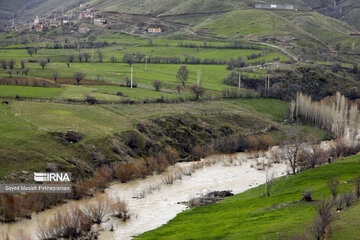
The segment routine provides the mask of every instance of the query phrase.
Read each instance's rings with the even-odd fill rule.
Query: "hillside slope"
[[[168,240],[181,239],[248,239],[312,239],[311,226],[316,214],[315,208],[316,200],[330,198],[327,182],[333,178],[339,179],[340,183],[339,192],[352,191],[354,183],[353,179],[359,175],[360,167],[359,161],[360,156],[356,155],[330,165],[326,165],[291,176],[284,177],[275,181],[272,188],[271,197],[263,197],[265,186],[261,186],[229,198],[217,204],[194,208],[181,213],[167,224],[157,229],[141,235],[136,239],[164,239]],[[333,239],[359,239],[359,228],[354,227],[348,232],[345,238],[339,237],[336,231]],[[343,213],[338,213],[335,217],[334,227],[338,231],[345,226],[341,217]],[[309,202],[301,201],[303,193],[311,188],[313,201]],[[352,214],[353,222],[359,222],[359,216]],[[345,209],[344,213],[347,217],[350,213]]]
[[[228,11],[236,9],[245,9],[252,8],[253,5],[258,2],[278,4],[290,4],[301,10],[316,10],[325,15],[340,19],[357,28],[360,29],[360,4],[355,0],[350,0],[340,1],[335,8],[333,0],[259,0],[261,1],[249,0],[240,1],[232,0],[131,0],[133,1],[125,0],[68,0],[64,1],[52,0],[32,0],[28,1],[20,0],[15,0],[10,2],[2,0],[0,2],[0,20],[9,19],[13,13],[20,17],[32,17],[36,15],[43,15],[56,10],[70,10],[78,7],[80,3],[85,3],[97,8],[107,11],[116,11],[122,13],[151,14],[155,15],[164,14],[175,14],[224,11]]]
[[[205,20],[194,27],[194,30],[200,32],[210,35],[219,37],[236,39],[239,38],[245,38],[253,40],[264,41],[268,39],[275,39],[280,42],[292,42],[299,46],[304,47],[334,48],[337,43],[341,43],[342,47],[347,50],[351,49],[356,50],[360,50],[360,38],[350,36],[351,33],[356,32],[354,28],[343,22],[333,18],[322,15],[316,12],[307,12],[307,13],[291,11],[275,11],[253,10],[236,10],[220,15],[210,17]]]

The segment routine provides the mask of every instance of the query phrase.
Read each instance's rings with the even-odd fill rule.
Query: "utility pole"
[[[131,64],[131,89],[133,89],[133,67]]]
[[[241,79],[242,75],[240,71],[239,73],[239,77],[238,81],[239,79],[238,86],[240,92],[241,86]]]
[[[145,56],[145,71],[147,71],[147,56]]]
[[[200,85],[201,83],[201,69],[197,70],[197,84]]]

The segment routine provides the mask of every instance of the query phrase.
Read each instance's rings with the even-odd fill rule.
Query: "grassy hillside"
[[[331,196],[326,183],[332,178],[337,178],[341,183],[339,187],[341,192],[353,189],[353,179],[360,175],[360,156],[358,155],[337,161],[335,164],[323,166],[300,173],[295,176],[284,177],[275,181],[272,192],[270,197],[263,198],[264,185],[229,198],[219,203],[203,207],[198,207],[181,213],[167,224],[157,229],[141,235],[138,239],[280,239],[303,234],[311,239],[310,228],[315,215],[315,202],[306,202],[300,201],[305,190],[309,189],[313,190],[313,199],[319,200]],[[359,232],[357,228],[350,225],[336,233],[337,226],[344,225],[344,221],[351,224],[359,221],[359,217],[350,208],[343,213],[337,214],[334,226],[334,234],[333,239],[357,239]],[[358,206],[354,206],[353,210],[357,212]],[[341,232],[344,232],[346,237],[342,238]]]
[[[238,38],[243,37],[254,40],[268,38],[274,38],[281,42],[285,38],[290,42],[299,46],[310,47],[327,47],[334,48],[337,43],[340,43],[344,49],[351,50],[354,42],[356,51],[360,49],[360,39],[356,37],[351,37],[350,34],[356,32],[354,28],[336,19],[324,16],[315,12],[307,12],[307,13],[291,11],[274,11],[252,10],[235,10],[219,16],[211,17],[194,27],[195,30],[202,30],[211,35],[228,38]],[[296,40],[291,39],[296,38]]]
[[[93,106],[72,104],[64,104],[45,102],[11,101],[9,105],[0,105],[0,152],[0,179],[13,171],[36,170],[43,170],[49,162],[59,163],[63,168],[75,170],[76,174],[96,164],[91,154],[94,148],[100,148],[107,156],[107,161],[118,161],[122,159],[121,155],[116,155],[111,149],[113,138],[120,137],[123,145],[123,134],[132,129],[136,129],[139,122],[143,122],[144,125],[152,123],[152,119],[160,119],[166,116],[181,116],[182,121],[186,119],[198,119],[192,124],[201,124],[206,121],[208,126],[221,129],[222,126],[233,129],[238,133],[249,134],[263,130],[274,121],[279,121],[287,107],[287,103],[275,100],[236,100],[232,101],[215,101],[199,103],[189,102],[178,104],[151,104],[129,105],[124,104],[116,105],[97,105]],[[57,141],[55,133],[68,131],[69,129],[83,134],[83,140],[78,144],[65,145]],[[179,131],[189,126],[176,123]],[[160,129],[153,126],[148,129],[148,133]],[[74,169],[74,165],[69,164],[69,160],[77,162],[76,166],[78,170]],[[157,144],[165,144],[157,137]],[[238,121],[233,122],[231,115]],[[189,128],[188,133],[196,130]],[[222,115],[216,114],[221,109]],[[196,141],[206,141],[200,138]],[[172,128],[171,132],[177,131]]]

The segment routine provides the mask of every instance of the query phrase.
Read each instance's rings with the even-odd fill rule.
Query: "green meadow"
[[[333,164],[319,167],[298,174],[294,176],[287,176],[276,180],[273,186],[270,197],[263,197],[264,185],[229,198],[216,204],[190,209],[179,214],[165,225],[155,230],[143,234],[135,239],[215,239],[286,239],[297,236],[302,236],[312,239],[311,230],[311,225],[316,213],[315,208],[317,202],[307,202],[301,201],[302,195],[306,190],[311,189],[313,200],[327,199],[331,195],[328,189],[327,182],[332,178],[338,179],[341,183],[339,187],[340,192],[353,191],[353,181],[360,173],[359,155],[344,159],[340,159]],[[359,203],[348,209],[336,214],[333,231],[330,239],[358,239],[360,231],[356,226],[357,219],[356,215],[359,211]]]

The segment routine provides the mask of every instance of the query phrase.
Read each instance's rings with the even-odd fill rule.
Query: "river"
[[[240,153],[232,155],[215,155],[202,160],[203,167],[198,169],[189,176],[183,176],[172,184],[167,184],[163,183],[164,174],[182,169],[188,168],[194,163],[179,163],[169,168],[166,173],[153,175],[144,179],[141,179],[127,183],[114,183],[104,192],[111,197],[118,197],[127,202],[131,218],[127,221],[123,222],[110,216],[101,226],[94,226],[100,230],[100,239],[105,240],[118,239],[125,240],[130,239],[134,236],[159,227],[175,217],[179,213],[187,209],[187,205],[180,203],[213,191],[230,190],[235,194],[237,194],[265,183],[267,174],[269,176],[279,177],[287,174],[288,170],[288,166],[284,163],[274,164],[266,170],[257,170],[257,166],[267,163],[269,153],[265,153],[250,155],[246,153]],[[31,220],[24,220],[11,224],[4,224],[0,225],[0,232],[8,232],[12,235],[20,235],[22,232],[31,237],[28,239],[37,239],[37,231],[42,224],[56,214],[58,210],[64,209],[76,201],[71,202],[53,208],[37,214],[33,214]],[[77,201],[76,204],[85,205],[90,200],[86,200]],[[149,188],[156,189],[150,192]],[[112,227],[113,231],[109,231]]]

